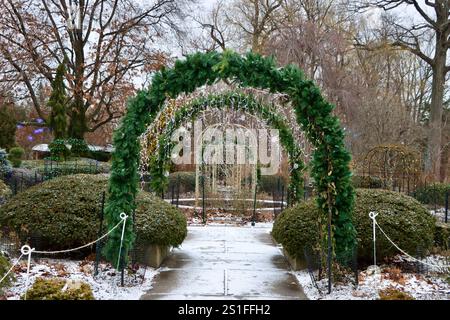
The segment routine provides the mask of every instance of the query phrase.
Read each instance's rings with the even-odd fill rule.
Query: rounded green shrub
[[[23,148],[19,147],[14,147],[9,150],[8,160],[11,162],[14,168],[18,168],[21,166],[23,155],[24,157],[25,152]]]
[[[55,161],[60,161],[64,160],[68,158],[70,154],[70,150],[69,149],[66,145],[66,141],[63,139],[55,139],[54,141],[49,144],[49,148],[51,156],[51,159]]]
[[[2,279],[11,267],[11,265],[7,258],[1,253],[0,254],[0,279]],[[11,286],[15,279],[14,277],[14,273],[11,272],[0,284],[0,298],[3,294],[3,290]]]
[[[11,164],[7,158],[7,154],[5,150],[0,148],[0,178],[8,177],[12,173],[12,169]]]
[[[196,176],[195,172],[184,171],[180,171],[178,172],[174,172],[169,175],[169,185],[168,190],[170,193],[173,187],[175,192],[177,192],[177,185],[179,182],[180,188],[180,193],[193,192],[195,191],[196,181]]]
[[[448,223],[438,222],[437,221],[436,226],[434,238],[435,244],[436,247],[441,248],[445,250],[449,250],[450,248],[450,226]]]
[[[70,153],[72,156],[76,157],[80,157],[89,153],[89,148],[85,140],[79,139],[71,138],[67,140],[67,143],[71,146]]]
[[[424,204],[440,205],[443,206],[445,205],[445,201],[446,193],[449,192],[450,194],[450,184],[440,183],[435,183],[424,186],[418,188],[415,193],[414,196],[417,200]]]
[[[392,287],[388,287],[388,288],[379,291],[379,295],[380,299],[378,300],[416,300],[411,295],[403,291],[396,289]]]
[[[71,248],[91,242],[97,238],[100,224],[100,215],[102,194],[107,190],[108,176],[104,175],[98,175],[76,174],[78,175],[65,176],[46,181],[39,185],[34,186],[15,196],[0,208],[0,227],[8,227],[18,233],[23,240],[33,236],[41,236],[43,249],[54,250]],[[179,245],[186,235],[186,221],[181,212],[158,198],[152,198],[149,194],[142,192],[137,201],[139,208],[136,212],[136,233],[146,241],[156,241],[150,244],[162,244]],[[147,233],[157,230],[157,235]]]
[[[352,183],[355,188],[368,188],[373,189],[382,188],[383,184],[382,180],[378,177],[370,176],[361,176],[355,175],[357,176],[352,176]]]
[[[0,205],[4,203],[12,194],[11,190],[1,179],[0,181]]]
[[[149,193],[141,192],[137,198],[136,221],[136,225],[137,243],[144,244],[154,244],[172,246],[177,247],[183,242],[187,235],[187,222],[185,217],[182,212],[175,207]]]
[[[372,221],[369,217],[369,212],[374,211],[378,212],[377,222],[390,238],[402,249],[409,253],[414,255],[419,247],[423,250],[428,250],[433,246],[435,225],[435,219],[418,201],[401,193],[384,190],[364,189],[357,189],[356,194],[356,201],[353,214],[353,222],[357,231],[358,249],[358,261],[371,262],[373,252]],[[286,209],[275,222],[272,233],[275,240],[281,244],[289,254],[302,259],[304,246],[318,247],[319,239],[319,230],[317,226],[317,221],[319,214],[315,200],[310,200],[294,207]],[[377,230],[377,258],[389,258],[400,252]]]
[[[84,282],[78,282],[57,278],[49,279],[41,278],[37,278],[31,288],[27,290],[26,300],[95,300],[90,285]],[[22,300],[26,297],[22,296]]]
[[[320,225],[318,219],[318,211],[314,201],[308,201],[306,202],[302,202],[294,207],[291,207],[285,210],[279,215],[275,221],[272,232],[273,238],[279,243],[283,245],[283,247],[292,257],[302,259],[304,255],[304,248],[307,247],[316,248],[320,242]]]

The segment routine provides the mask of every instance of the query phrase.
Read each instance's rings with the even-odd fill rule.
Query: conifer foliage
[[[50,127],[52,128],[54,135],[55,140],[58,139],[62,139],[66,138],[67,134],[67,125],[66,106],[67,100],[65,87],[64,82],[65,67],[63,62],[57,68],[55,79],[52,84],[52,93],[49,99],[48,105],[51,109]]]

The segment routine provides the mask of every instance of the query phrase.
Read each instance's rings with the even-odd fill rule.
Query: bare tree
[[[53,79],[56,67],[61,63],[66,64],[67,73],[65,78],[71,100],[68,113],[70,134],[74,137],[83,138],[85,133],[94,131],[101,127],[122,116],[128,96],[136,90],[132,80],[141,72],[149,72],[158,68],[165,63],[166,56],[155,45],[155,40],[162,35],[164,27],[174,26],[173,17],[179,13],[179,0],[159,0],[149,1],[144,4],[133,0],[2,0],[0,6],[0,60],[6,65],[0,72],[0,82],[7,86],[18,82],[24,87],[38,115],[47,122],[46,106],[39,101],[36,91],[39,84],[49,85]]]
[[[246,45],[251,48],[253,52],[261,53],[271,33],[278,28],[279,20],[287,17],[281,13],[282,11],[284,0],[236,0],[230,5],[230,9],[226,16],[228,21],[242,33],[242,39],[246,41]]]
[[[414,0],[371,0],[367,1],[359,1],[359,10],[375,7],[389,11],[405,6],[414,10],[422,21],[409,23],[398,17],[387,15],[385,20],[392,28],[384,39],[384,43],[373,41],[357,44],[370,48],[387,45],[411,52],[430,66],[432,70],[432,81],[430,111],[428,129],[427,153],[426,162],[426,171],[431,174],[437,179],[443,180],[440,171],[442,148],[442,118],[446,76],[450,70],[447,60],[447,54],[450,47],[450,0],[426,0],[422,2]],[[433,44],[429,53],[424,43],[428,44],[429,37],[433,38]]]
[[[186,55],[194,51],[210,52],[211,51],[225,50],[235,41],[235,32],[226,17],[226,11],[229,9],[224,0],[219,0],[212,8],[205,12],[202,6],[198,7],[193,14],[188,15],[190,21],[186,21],[186,23],[191,23],[191,25],[198,26],[199,31],[195,33],[195,29],[190,28],[190,32],[181,32],[179,35],[178,44],[182,50],[182,54]]]

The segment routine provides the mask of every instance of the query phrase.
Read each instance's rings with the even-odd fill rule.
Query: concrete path
[[[161,268],[161,272],[155,278],[153,282],[153,288],[140,298],[144,300],[161,299],[183,300],[190,299],[202,300],[223,299],[281,299],[285,300],[300,299],[307,299],[295,278],[290,272],[289,266],[283,255],[273,242],[270,235],[271,225],[259,225],[255,227],[209,226],[188,227],[188,236],[181,247],[173,250],[172,254],[168,257]]]

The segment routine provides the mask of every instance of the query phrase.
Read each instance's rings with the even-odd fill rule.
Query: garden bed
[[[431,270],[425,273],[403,272],[398,266],[406,267],[412,263],[406,256],[398,255],[388,264],[381,265],[379,274],[372,274],[366,270],[359,272],[359,283],[356,287],[350,280],[349,282],[333,284],[331,294],[327,294],[327,288],[328,280],[326,277],[316,282],[317,288],[314,284],[310,275],[306,270],[293,272],[308,298],[312,300],[376,300],[380,299],[380,293],[387,289],[394,289],[399,293],[403,293],[416,300],[450,300],[450,274],[441,272],[443,270]],[[431,256],[427,258],[427,262],[442,265],[446,259],[442,256]]]
[[[91,287],[96,300],[139,300],[144,293],[152,288],[152,282],[154,277],[158,274],[158,270],[148,267],[138,265],[138,269],[131,272],[126,270],[124,280],[124,287],[120,287],[120,272],[117,272],[110,264],[102,263],[99,264],[99,274],[94,277],[94,263],[91,261],[79,261],[60,259],[41,259],[31,263],[29,286],[33,284],[36,278],[40,277],[49,278],[59,278],[87,282]],[[19,300],[26,290],[26,262],[24,259],[19,265],[14,268],[16,280],[12,287],[6,290],[6,298],[9,300]]]

